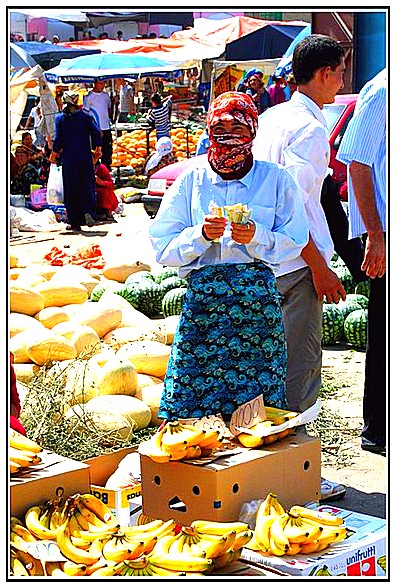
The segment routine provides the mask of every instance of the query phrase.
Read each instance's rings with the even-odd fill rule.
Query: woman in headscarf
[[[168,137],[162,137],[156,141],[155,152],[151,154],[146,163],[144,172],[149,179],[156,171],[174,162],[178,161],[176,157],[173,152],[173,145],[171,139]]]
[[[262,394],[265,405],[286,408],[285,380],[286,372],[286,353],[280,300],[272,268],[281,260],[292,259],[298,255],[308,240],[307,222],[298,188],[286,170],[275,164],[253,160],[252,142],[256,133],[258,116],[257,110],[249,95],[237,92],[227,92],[217,97],[209,107],[207,123],[210,143],[207,160],[188,167],[165,193],[159,210],[149,230],[158,263],[179,268],[179,275],[189,282],[168,366],[159,414],[164,419],[195,418],[220,413],[227,422],[238,406]],[[235,206],[246,211],[239,215],[226,207]],[[233,220],[227,220],[227,212]]]
[[[75,231],[81,230],[81,225],[93,226],[96,215],[95,178],[92,150],[96,156],[101,154],[102,135],[93,117],[78,106],[79,94],[71,91],[65,91],[62,97],[64,107],[62,112],[56,115],[55,124],[55,135],[53,143],[53,150],[50,157],[51,163],[56,163],[61,155],[64,199],[65,206],[69,222],[67,229]]]

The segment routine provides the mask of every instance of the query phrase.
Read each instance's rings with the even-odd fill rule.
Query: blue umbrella
[[[92,82],[96,79],[102,80],[111,78],[115,78],[131,76],[138,74],[171,71],[178,69],[180,62],[170,62],[145,55],[137,54],[102,53],[98,54],[79,57],[72,59],[62,59],[59,65],[45,72],[44,75],[48,82],[53,83],[83,83]]]
[[[311,34],[311,26],[310,24],[300,31],[300,32],[294,39],[279,62],[277,67],[274,72],[273,77],[284,77],[291,73],[292,67],[292,60],[293,52],[297,44],[301,41],[306,37]]]
[[[10,66],[15,69],[25,68],[29,69],[37,65],[36,60],[31,56],[22,48],[16,44],[10,42]]]

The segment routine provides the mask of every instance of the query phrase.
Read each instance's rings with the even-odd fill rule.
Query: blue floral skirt
[[[178,326],[172,346],[159,413],[160,417],[170,420],[180,418],[199,418],[220,413],[226,421],[237,407],[262,394],[265,405],[287,409],[285,386],[287,356],[280,301],[273,272],[260,261],[245,264],[227,264],[207,266],[191,273]]]

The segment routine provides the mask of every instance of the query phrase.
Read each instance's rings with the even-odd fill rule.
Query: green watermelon
[[[154,276],[151,272],[143,270],[142,271],[136,272],[130,275],[129,275],[125,281],[125,285],[134,284],[143,280],[148,280],[152,282],[156,281],[155,280]]]
[[[360,282],[356,285],[355,292],[355,294],[361,294],[367,297],[368,299],[370,292],[370,282],[371,281],[367,280],[366,281]]]
[[[347,294],[346,299],[348,301],[355,302],[360,305],[361,308],[367,309],[368,307],[368,297],[362,294]]]
[[[167,278],[166,278],[159,283],[159,284],[163,291],[164,295],[169,291],[176,288],[182,287],[186,287],[188,286],[188,282],[184,279],[177,276],[171,276]]]
[[[360,310],[362,307],[356,300],[350,299],[347,298],[345,301],[341,300],[340,301],[337,305],[338,310],[340,310],[342,314],[344,319],[352,312],[356,310]]]
[[[180,315],[182,310],[183,300],[187,288],[183,287],[180,287],[169,290],[164,296],[162,300],[162,312],[165,317],[175,315]]]
[[[108,288],[112,286],[112,285],[105,282],[100,281],[99,283],[94,286],[90,294],[90,300],[93,301],[99,301],[99,300],[103,294]]]
[[[147,316],[152,317],[160,315],[162,310],[163,291],[159,285],[153,281],[148,279],[143,279],[139,282],[131,283],[127,286],[128,292],[127,299],[135,308]]]
[[[355,293],[355,289],[357,284],[355,280],[345,265],[341,265],[333,268],[333,270],[339,278],[344,288],[346,293]]]
[[[336,303],[323,304],[322,324],[323,328],[322,337],[322,345],[333,345],[342,339],[343,333],[343,326],[344,320],[343,313],[338,309]]]
[[[176,267],[164,267],[164,268],[160,270],[158,274],[155,277],[155,279],[156,283],[160,283],[165,279],[172,276],[177,276],[179,275],[178,268]]]
[[[366,348],[367,338],[367,319],[368,311],[365,309],[360,309],[349,314],[344,323],[344,328],[345,340],[355,348],[363,350]]]

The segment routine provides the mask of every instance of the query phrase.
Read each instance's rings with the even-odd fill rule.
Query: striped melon
[[[127,286],[128,290],[127,298],[136,309],[149,317],[157,316],[161,313],[162,305],[163,292],[160,286],[153,281],[147,280],[143,280],[140,282]],[[122,297],[123,293],[119,292],[119,293]]]
[[[165,279],[172,276],[172,277],[176,276],[177,277],[179,275],[178,268],[174,267],[164,267],[163,269],[159,271],[157,275],[155,277],[155,282],[160,283]]]
[[[348,294],[346,298],[350,301],[354,301],[356,303],[362,308],[368,309],[368,301],[369,301],[368,297],[362,294],[358,294],[354,293],[356,294]]]
[[[184,279],[177,276],[171,276],[167,278],[166,278],[160,282],[160,286],[162,290],[164,295],[169,291],[178,288],[183,287],[187,288],[188,284],[187,280]]]
[[[333,268],[335,272],[339,278],[344,288],[346,293],[354,293],[357,284],[351,273],[345,265],[341,265]]]
[[[360,282],[356,285],[355,292],[357,294],[365,295],[368,299],[370,292],[370,282],[371,281],[367,280],[366,281]]]
[[[342,339],[343,333],[343,328],[344,320],[342,312],[338,309],[336,304],[331,303],[323,305],[322,322],[323,329],[322,336],[322,345],[333,345]]]
[[[180,315],[182,310],[183,298],[187,290],[188,289],[184,287],[170,289],[164,296],[162,300],[162,312],[165,317],[176,315]]]
[[[355,348],[363,350],[366,348],[367,338],[367,321],[368,311],[365,309],[360,309],[349,314],[344,323],[344,332],[346,341],[352,345]]]

